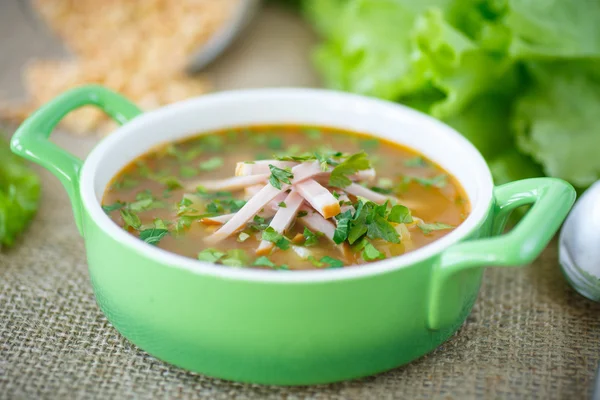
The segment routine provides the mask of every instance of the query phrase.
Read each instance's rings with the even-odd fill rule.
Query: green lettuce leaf
[[[23,159],[13,154],[10,150],[8,143],[0,139],[0,248],[5,246],[9,247],[13,245],[17,237],[26,227],[37,211],[40,192],[40,179],[29,168]]]
[[[597,119],[600,114],[600,62],[571,62],[561,63],[529,63],[528,67],[533,83],[524,95],[516,101],[513,119],[514,128],[517,135],[518,148],[524,153],[529,155],[543,166],[544,172],[548,175],[565,179],[580,187],[585,187],[600,178],[600,158],[597,153],[600,146],[600,126]]]
[[[526,0],[509,0],[508,12],[505,17],[505,23],[512,33],[513,38],[510,50],[511,55],[521,59],[528,58],[561,58],[600,57],[600,2],[596,0],[566,0],[562,1]]]

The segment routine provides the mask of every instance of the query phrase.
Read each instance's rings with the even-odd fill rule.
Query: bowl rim
[[[80,173],[79,190],[83,207],[98,228],[124,245],[137,252],[140,257],[150,258],[168,268],[182,269],[195,274],[244,281],[288,283],[307,283],[335,281],[370,277],[406,268],[424,261],[438,254],[467,237],[482,224],[487,215],[492,203],[494,185],[489,168],[479,151],[464,137],[455,130],[435,118],[400,104],[349,93],[325,89],[293,88],[261,88],[225,91],[209,94],[174,103],[142,114],[118,128],[105,138],[93,149],[85,160]],[[284,98],[292,96],[305,97],[307,102],[316,97],[327,100],[359,102],[367,106],[381,108],[403,113],[417,122],[432,124],[440,129],[444,129],[458,145],[466,147],[473,156],[473,168],[486,187],[478,187],[477,202],[473,206],[470,214],[455,230],[425,246],[401,256],[374,262],[349,268],[297,271],[268,270],[245,268],[231,268],[197,260],[173,253],[145,243],[122,229],[102,210],[100,202],[95,198],[94,179],[102,160],[102,155],[118,143],[121,136],[143,133],[144,127],[158,120],[169,118],[181,108],[196,108],[212,102],[225,102],[244,98],[259,101],[263,99]]]

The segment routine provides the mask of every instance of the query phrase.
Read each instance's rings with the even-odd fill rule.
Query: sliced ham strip
[[[228,237],[242,227],[259,212],[282,191],[269,184],[267,184],[254,196],[228,221],[224,225],[211,235],[205,238],[206,243],[214,244]]]
[[[316,181],[311,178],[295,185],[296,189],[305,200],[326,219],[332,218],[333,217],[340,213],[340,208],[339,201],[324,187]]]
[[[351,184],[343,189],[346,193],[356,196],[361,197],[379,204],[382,204],[389,200],[393,200],[389,197],[371,190],[360,185],[355,183]]]
[[[250,186],[265,182],[269,179],[269,174],[264,174],[260,175],[238,176],[221,180],[197,181],[191,184],[186,185],[186,189],[191,191],[200,186],[210,192],[223,191],[238,191]]]
[[[238,162],[236,165],[235,174],[237,176],[242,176],[262,174],[270,174],[269,164],[279,168],[283,169],[287,168],[291,168],[297,165],[299,163],[290,161],[266,160],[260,160],[253,163]]]
[[[229,221],[236,214],[234,213],[229,213],[231,214],[226,214],[218,216],[201,218],[203,219],[199,221],[206,225],[221,225]]]
[[[242,227],[259,212],[281,193],[287,190],[291,186],[284,184],[281,189],[275,188],[269,183],[251,198],[247,202],[235,215],[215,232],[211,235],[205,238],[206,243],[214,244],[228,237]],[[292,169],[292,173],[294,177],[290,182],[294,184],[313,177],[321,171],[318,162],[301,163]],[[246,177],[235,177],[238,178],[250,178],[254,176],[248,176]]]
[[[344,243],[339,245],[335,243],[333,239],[336,227],[332,222],[325,219],[319,214],[311,210],[307,215],[297,219],[299,221],[311,230],[316,232],[320,232],[326,236],[331,242],[335,244],[345,259],[347,258],[349,251],[348,246]]]
[[[304,200],[300,194],[293,189],[287,196],[284,201],[287,207],[280,207],[275,214],[274,218],[269,225],[271,227],[280,234],[284,234],[295,219],[298,211]],[[274,245],[274,243],[264,240],[262,240],[256,252],[257,255],[266,255],[270,253]]]

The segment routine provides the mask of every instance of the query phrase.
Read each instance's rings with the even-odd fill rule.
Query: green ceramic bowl
[[[23,123],[12,139],[12,151],[49,169],[63,183],[71,199],[75,219],[85,242],[91,280],[100,307],[118,331],[148,353],[178,366],[222,379],[268,384],[289,385],[326,383],[370,375],[405,364],[435,349],[461,326],[476,300],[484,266],[515,266],[527,264],[536,258],[556,232],[573,203],[576,194],[571,186],[560,180],[548,178],[531,179],[495,187],[484,159],[466,139],[444,124],[401,105],[338,92],[304,89],[268,89],[237,91],[204,96],[145,113],[115,93],[101,87],[89,86],[69,91],[41,108]],[[403,256],[353,268],[334,270],[294,272],[226,268],[175,255],[140,241],[114,224],[99,206],[105,186],[122,167],[157,144],[220,128],[259,123],[299,123],[333,126],[366,132],[407,145],[436,161],[461,182],[472,205],[472,213],[457,229],[434,243]],[[98,145],[84,162],[54,145],[47,139],[55,126],[68,112],[85,105],[96,105],[123,125]],[[502,234],[509,212],[522,205],[532,205],[531,209],[509,234]]]

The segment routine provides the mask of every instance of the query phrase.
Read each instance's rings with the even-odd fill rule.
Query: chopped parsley
[[[305,227],[302,235],[305,237],[304,246],[309,247],[318,244],[319,240],[319,236],[320,236],[324,235],[320,232],[315,233],[306,227]]]
[[[303,131],[307,137],[311,140],[319,140],[321,137],[321,131],[315,128],[305,128]]]
[[[330,176],[329,185],[335,187],[343,188],[350,185],[352,182],[349,178],[349,176],[356,173],[361,170],[366,170],[372,167],[365,152],[360,152],[350,156],[343,161],[333,169]]]
[[[297,218],[301,218],[307,216],[308,214],[308,212],[304,210],[302,210],[298,212],[296,216]]]
[[[285,202],[283,201],[281,202],[277,205],[281,208],[287,208],[287,206]]]
[[[219,260],[225,256],[225,253],[221,252],[216,249],[212,248],[208,248],[198,253],[198,257],[197,255],[198,260],[203,261],[214,263],[218,262]]]
[[[430,165],[427,160],[426,160],[421,156],[415,156],[415,157],[408,159],[404,161],[404,166],[409,167],[427,167]]]
[[[140,239],[149,244],[153,245],[157,245],[160,240],[165,237],[168,233],[167,229],[154,228],[145,229],[140,231],[139,235]]]
[[[386,258],[384,253],[380,252],[373,244],[366,239],[364,239],[357,245],[357,250],[362,250],[361,254],[362,258],[366,261],[372,261]]]
[[[183,186],[179,180],[176,177],[172,176],[167,176],[165,177],[159,178],[158,181],[159,182],[167,187],[168,190],[170,191],[178,189],[183,188]]]
[[[432,224],[424,223],[418,223],[417,225],[420,230],[426,235],[430,234],[432,231],[445,230],[452,229],[456,227],[451,225],[443,223],[437,222],[435,223],[430,223]]]
[[[279,137],[271,137],[267,142],[267,147],[272,150],[281,150],[283,147],[283,139]]]
[[[378,139],[368,139],[364,140],[361,140],[360,144],[361,148],[367,150],[371,150],[375,149],[379,146],[380,142]]]
[[[290,240],[285,237],[276,231],[271,227],[267,227],[262,234],[262,239],[273,243],[279,248],[283,250],[289,249],[290,245]]]
[[[103,205],[102,208],[106,213],[109,213],[113,211],[118,210],[122,208],[127,204],[120,201],[118,201],[110,205]]]
[[[344,262],[340,260],[329,256],[325,256],[320,259],[320,262],[328,265],[329,267],[327,268],[340,268],[344,266]]]
[[[185,178],[190,178],[195,176],[198,174],[198,170],[195,169],[195,168],[187,166],[181,166],[180,171],[180,175]]]
[[[115,189],[132,189],[139,185],[140,181],[131,178],[126,175],[124,175],[121,180],[116,181],[112,186]]]
[[[234,249],[228,251],[225,257],[220,260],[222,264],[227,266],[234,267],[242,267],[248,265],[249,261],[249,257],[245,250],[239,249]]]
[[[344,266],[344,263],[340,260],[329,256],[325,256],[318,260],[313,256],[312,255],[307,258],[307,260],[311,262],[314,267],[321,268],[327,266],[327,268],[340,268]]]
[[[289,169],[282,169],[269,164],[269,168],[271,172],[271,175],[269,179],[270,184],[274,187],[278,189],[282,189],[282,183],[291,184],[290,179],[293,179],[293,175]]]
[[[217,169],[223,165],[224,163],[223,158],[219,157],[214,157],[204,162],[201,162],[199,165],[200,170],[205,171],[211,171]]]
[[[447,183],[448,176],[445,174],[441,174],[431,178],[427,178],[411,176],[404,176],[403,180],[405,184],[413,182],[417,183],[425,187],[433,187],[440,188],[444,187]]]
[[[259,257],[254,261],[253,266],[264,266],[268,267],[273,268],[277,265],[271,261],[265,256],[260,256],[262,257]]]
[[[410,210],[406,206],[400,205],[394,205],[390,211],[388,217],[388,221],[396,223],[409,223],[414,222]]]
[[[359,201],[356,205],[354,213],[350,210],[336,216],[338,223],[333,240],[338,244],[342,243],[347,240],[349,244],[353,244],[366,235],[370,239],[382,239],[392,243],[399,243],[400,239],[399,234],[386,218],[388,214],[388,202],[380,205],[370,201]]]
[[[137,214],[127,209],[123,208],[119,210],[121,216],[125,224],[124,228],[126,229],[129,227],[133,228],[133,229],[137,230],[139,229],[141,225],[141,221]]]

